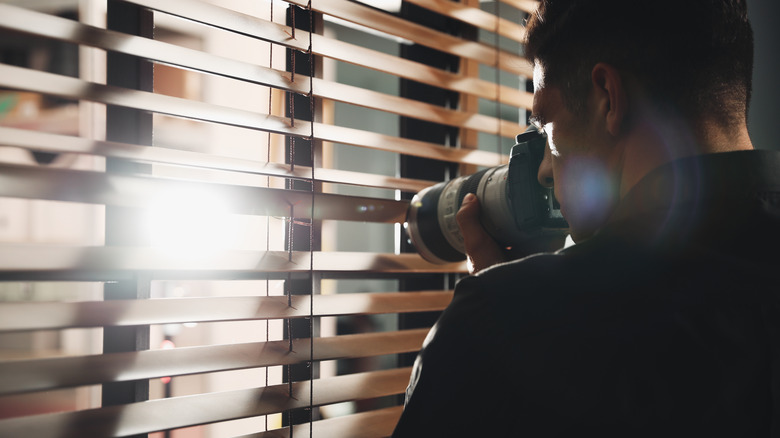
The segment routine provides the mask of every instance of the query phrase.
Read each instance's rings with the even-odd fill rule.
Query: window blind
[[[403,3],[366,3],[337,0],[218,1],[189,0],[76,1],[0,3],[0,299],[0,436],[178,436],[183,437],[264,436],[388,437],[399,417],[413,359],[435,317],[451,300],[453,283],[467,272],[465,263],[437,265],[426,262],[411,249],[402,229],[410,197],[418,191],[448,177],[507,162],[513,136],[522,131],[533,97],[524,84],[532,74],[520,51],[523,15],[534,10],[534,1],[491,3],[414,0]]]

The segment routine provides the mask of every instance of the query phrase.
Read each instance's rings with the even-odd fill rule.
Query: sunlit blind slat
[[[473,59],[488,65],[496,65],[500,68],[519,75],[531,76],[532,72],[526,62],[522,58],[511,53],[496,51],[496,49],[478,42],[468,41],[439,32],[430,29],[383,13],[354,2],[350,2],[343,0],[318,0],[311,5],[315,11],[325,13],[385,32],[396,36],[410,39],[417,43],[459,56]],[[299,0],[284,0],[302,7],[307,7],[307,2]]]
[[[288,72],[282,72],[154,40],[110,31],[64,19],[30,11],[13,6],[0,4],[0,26],[21,32],[143,57],[148,59],[257,83],[300,93],[308,92],[308,78],[299,75],[294,82]],[[455,126],[464,126],[472,129],[494,132],[500,121],[488,117],[433,108],[420,102],[407,99],[401,99],[359,88],[315,78],[312,86],[314,95],[407,115],[411,109],[417,117]],[[502,126],[510,136],[516,127]]]
[[[66,437],[101,436],[124,436],[274,413],[284,409],[308,406],[313,393],[315,406],[357,399],[390,395],[404,392],[411,369],[402,368],[392,370],[363,373],[316,380],[311,385],[307,382],[294,383],[291,387],[283,385],[206,394],[188,397],[163,399],[115,407],[67,413],[48,414],[4,420],[0,420],[0,436]]]
[[[43,93],[66,98],[82,99],[158,113],[289,135],[305,137],[311,132],[310,122],[299,122],[295,125],[283,118],[258,114],[247,111],[145,92],[123,89],[11,66],[0,65],[0,75],[4,76],[6,85],[19,89]],[[337,142],[431,158],[489,166],[497,165],[505,161],[505,157],[485,151],[462,151],[443,148],[433,144],[394,137],[351,128],[321,124],[315,124],[316,139]]]
[[[283,273],[297,273],[315,270],[326,273],[425,273],[466,272],[465,263],[433,264],[422,259],[417,254],[402,254],[355,252],[312,252],[216,250],[208,254],[197,254],[190,256],[180,253],[169,253],[154,247],[66,247],[31,245],[5,245],[8,250],[0,254],[0,260],[5,268],[0,271],[0,278],[8,280],[27,280],[34,276],[49,273],[48,278],[56,279],[58,274],[69,280],[78,279],[85,281],[106,281],[115,276],[127,279],[137,270],[161,277],[167,275],[179,278],[266,278],[266,274]]]
[[[227,171],[266,176],[289,177],[304,179],[310,178],[312,172],[316,172],[318,181],[337,183],[348,183],[383,188],[400,189],[417,192],[434,183],[428,181],[322,168],[313,169],[303,166],[292,167],[288,165],[273,163],[260,163],[249,160],[167,148],[154,148],[124,143],[102,141],[70,136],[59,135],[21,129],[0,127],[0,145],[14,146],[33,151],[56,153],[90,154],[113,158],[118,158],[148,163],[156,163]]]
[[[164,195],[168,193],[199,193],[226,201],[230,206],[226,211],[245,214],[258,214],[320,219],[353,220],[394,223],[403,221],[407,205],[399,201],[332,194],[316,194],[264,187],[234,186],[196,182],[186,182],[141,176],[110,175],[106,173],[68,170],[45,170],[33,167],[0,165],[0,196],[100,204],[130,207],[151,207],[161,199],[149,194]]]
[[[311,35],[311,49],[314,54],[368,67],[406,78],[465,93],[474,94],[487,99],[496,99],[508,105],[521,105],[530,109],[531,96],[526,92],[510,87],[493,84],[477,77],[465,77],[374,50],[317,35]],[[307,33],[299,30],[294,38],[288,28],[196,0],[174,0],[167,2],[160,2],[153,0],[134,0],[133,3],[210,25],[272,41],[293,48],[304,51],[308,50]],[[530,78],[533,72],[522,59],[518,65],[525,68],[523,75]]]
[[[502,36],[521,42],[525,35],[525,29],[518,23],[501,18],[477,8],[447,0],[406,0],[419,6],[435,11],[439,13],[468,23],[488,31],[495,32]]]
[[[172,376],[301,363],[311,360],[330,360],[356,358],[418,351],[428,330],[418,329],[399,332],[360,334],[315,339],[313,346],[310,339],[296,339],[291,342],[282,341],[174,349],[58,358],[43,360],[23,360],[0,363],[0,395],[38,391],[108,382],[158,378]],[[93,371],[89,373],[84,373],[85,368]],[[134,364],[129,370],[127,364]]]
[[[109,326],[120,326],[266,319],[277,318],[300,318],[310,316],[326,316],[416,312],[442,310],[450,301],[452,293],[448,291],[419,291],[401,294],[393,293],[361,293],[311,296],[295,296],[288,298],[283,296],[190,298],[179,298],[144,300],[118,300],[107,302],[81,302],[63,303],[53,302],[31,303],[9,303],[0,308],[0,332],[7,331],[40,330]]]
[[[84,0],[72,2],[0,4],[0,436],[70,437],[95,436],[156,437],[189,429],[200,436],[289,437],[389,437],[400,414],[412,364],[437,316],[452,301],[454,284],[467,273],[467,263],[430,264],[415,251],[403,230],[414,193],[462,173],[507,163],[515,135],[523,131],[533,98],[526,83],[533,71],[521,52],[525,14],[534,10],[536,1],[462,2],[419,0],[380,5],[338,0],[205,1],[201,0]]]
[[[526,12],[530,14],[535,12],[537,8],[539,2],[535,0],[501,0],[502,2],[517,8]]]
[[[375,410],[351,415],[316,421],[311,424],[301,425],[243,436],[239,438],[287,438],[291,435],[298,437],[316,437],[321,436],[325,437],[336,436],[343,438],[373,438],[390,436],[400,416],[402,410],[400,406]]]

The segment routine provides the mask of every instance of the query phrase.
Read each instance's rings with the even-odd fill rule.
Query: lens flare
[[[572,227],[582,231],[591,232],[603,225],[610,213],[616,197],[616,188],[605,165],[598,160],[579,157],[576,161],[570,160],[564,174],[565,181],[561,181],[566,187],[565,205],[562,205],[562,210],[565,206],[565,215]]]

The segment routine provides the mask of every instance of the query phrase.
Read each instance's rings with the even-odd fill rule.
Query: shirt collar
[[[630,233],[634,238],[663,240],[684,238],[701,229],[703,223],[715,223],[722,214],[728,217],[740,216],[739,210],[765,192],[780,192],[780,152],[761,150],[748,151],[737,151],[693,156],[671,162],[656,169],[643,178],[620,202],[603,229],[598,234],[620,229],[623,234]]]

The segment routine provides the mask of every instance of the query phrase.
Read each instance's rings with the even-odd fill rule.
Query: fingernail
[[[476,200],[476,195],[472,193],[467,193],[464,198],[463,200],[463,204],[467,204],[472,202]]]

